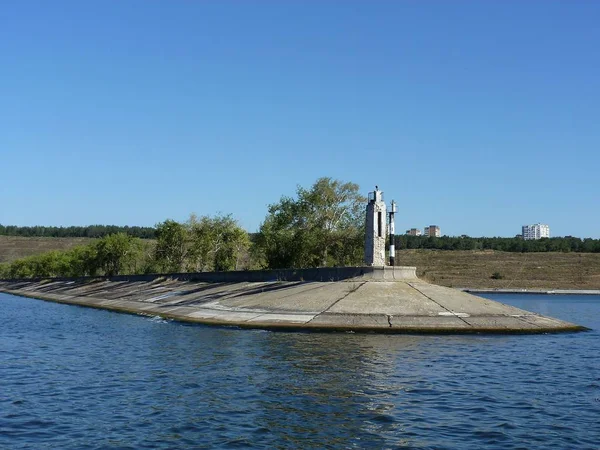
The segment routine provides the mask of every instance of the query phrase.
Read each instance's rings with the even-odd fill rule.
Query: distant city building
[[[430,237],[440,237],[441,235],[440,227],[436,225],[430,225],[429,227],[425,227],[424,231],[424,235]]]
[[[422,234],[420,230],[416,228],[412,228],[408,230],[407,230],[405,234],[408,235],[415,236],[419,236]]]
[[[550,238],[550,233],[549,226],[545,224],[538,223],[533,225],[526,225],[522,226],[522,238],[525,240],[535,240],[543,238]]]

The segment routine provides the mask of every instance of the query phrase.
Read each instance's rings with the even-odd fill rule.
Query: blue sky
[[[549,223],[552,234],[600,238],[600,26],[600,1],[436,1],[261,1],[40,1],[14,0],[0,3],[0,223],[20,225],[83,225],[87,224],[152,225],[166,219],[184,220],[191,214],[232,213],[248,231],[257,230],[270,204],[323,176],[359,183],[365,194],[377,184],[398,203],[397,229],[438,224],[446,235],[515,236],[523,223]]]

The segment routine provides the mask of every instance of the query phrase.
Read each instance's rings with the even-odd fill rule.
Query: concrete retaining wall
[[[99,280],[122,281],[150,281],[160,278],[167,278],[185,281],[216,282],[257,282],[280,281],[314,281],[329,282],[356,279],[377,281],[416,280],[416,267],[402,266],[379,266],[375,267],[364,266],[362,267],[331,267],[307,269],[293,269],[271,270],[212,272],[129,275],[122,275],[110,277],[92,277],[70,278],[61,277],[53,278],[42,278],[58,281],[72,280],[83,281]],[[41,279],[28,279],[26,280],[6,280],[9,281],[37,281]]]

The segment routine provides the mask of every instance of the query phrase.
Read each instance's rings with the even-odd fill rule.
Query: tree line
[[[143,239],[154,239],[156,231],[154,227],[129,226],[101,225],[77,226],[60,227],[48,226],[22,226],[4,225],[0,224],[0,235],[9,236],[36,237],[70,237],[101,238],[112,234],[123,233],[135,237]]]
[[[394,241],[397,249],[425,249],[448,250],[493,250],[507,252],[567,252],[590,253],[600,253],[600,239],[587,238],[583,239],[569,236],[565,237],[545,238],[537,240],[523,240],[522,238],[482,237],[477,238],[468,236],[454,237],[447,236],[437,237],[402,235],[396,235]]]
[[[247,263],[247,252],[250,242],[247,232],[241,228],[231,216],[197,217],[193,214],[188,221],[181,223],[171,220],[167,220],[157,225],[155,240],[146,240],[121,232],[104,236],[88,245],[76,247],[66,251],[52,251],[17,260],[11,263],[0,264],[0,278],[35,278],[56,277],[111,276],[123,274],[134,274],[194,271],[233,270],[244,268]]]
[[[355,266],[363,264],[365,220],[364,214],[366,199],[361,195],[357,184],[321,177],[309,188],[298,187],[295,197],[282,196],[277,203],[269,205],[267,214],[257,234],[249,235],[231,215],[204,216],[200,217],[193,215],[185,222],[166,220],[151,228],[152,233],[142,234],[143,227],[109,227],[97,226],[97,240],[86,246],[77,247],[67,251],[54,251],[0,265],[0,278],[19,278],[65,276],[69,277],[147,273],[163,273],[217,271],[256,269],[303,268],[325,266]],[[421,236],[397,235],[395,239],[396,249],[479,250],[494,250],[510,252],[600,252],[600,240],[570,237],[554,238],[526,241],[520,238],[427,237]],[[66,227],[57,230],[78,229],[87,227]],[[135,229],[139,236],[130,232]]]

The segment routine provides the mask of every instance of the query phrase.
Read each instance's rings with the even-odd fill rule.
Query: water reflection
[[[435,397],[440,394],[431,379],[432,366],[457,357],[458,350],[443,343],[449,339],[457,346],[477,346],[476,340],[462,337],[451,338],[445,337],[332,334],[273,334],[261,342],[270,356],[261,360],[259,370],[279,375],[269,377],[258,386],[262,411],[261,426],[274,431],[277,441],[284,442],[292,435],[296,439],[309,436],[327,445],[347,447],[367,445],[380,448],[389,445],[417,445],[415,433],[409,430],[417,414],[424,422],[429,409],[425,405],[428,396]],[[406,410],[412,411],[410,417],[404,418]]]

